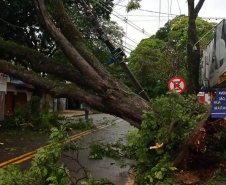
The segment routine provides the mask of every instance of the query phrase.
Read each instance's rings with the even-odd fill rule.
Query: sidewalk
[[[72,117],[81,116],[85,115],[85,110],[65,110],[61,112],[62,115],[66,117]]]

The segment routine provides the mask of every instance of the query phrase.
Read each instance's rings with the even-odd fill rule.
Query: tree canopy
[[[11,0],[1,1],[3,7],[7,7],[0,13],[4,24],[0,32],[0,72],[7,74],[33,85],[37,88],[40,88],[50,93],[55,97],[69,97],[84,103],[97,110],[116,115],[123,118],[137,127],[140,127],[143,110],[148,109],[151,105],[138,95],[134,93],[124,84],[104,68],[102,62],[111,57],[110,51],[101,43],[97,39],[100,35],[96,33],[88,19],[85,16],[84,8],[79,1],[45,0],[27,0],[16,2]],[[99,15],[102,15],[99,19],[102,25],[106,25],[105,30],[111,38],[120,41],[123,33],[119,30],[117,24],[108,22],[108,17],[109,11],[103,13],[104,10],[99,10]],[[113,1],[107,1],[110,5]],[[72,82],[69,85],[66,81]],[[95,16],[98,16],[97,12]]]
[[[188,69],[186,61],[187,59],[187,50],[188,36],[187,32],[188,26],[188,17],[184,15],[181,15],[166,23],[164,27],[160,28],[151,38],[142,40],[140,44],[137,47],[131,54],[130,59],[129,57],[130,64],[129,64],[143,86],[147,91],[151,97],[155,97],[159,95],[164,94],[168,91],[168,83],[171,78],[178,76],[188,81]],[[210,23],[200,18],[196,19],[197,33],[200,39],[201,38],[200,42],[201,53],[208,43],[213,37],[213,29],[216,23]]]

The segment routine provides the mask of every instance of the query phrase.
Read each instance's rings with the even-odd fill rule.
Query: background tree
[[[150,38],[151,39],[146,39],[142,40],[135,50],[132,52],[129,58],[129,65],[131,69],[137,77],[141,84],[147,92],[148,93],[150,97],[155,97],[167,91],[168,89],[167,84],[167,80],[170,78],[166,76],[168,76],[172,70],[166,61],[166,56],[164,52],[164,48],[166,47],[166,43],[165,42],[158,39]]]
[[[188,25],[187,29],[181,30],[184,32],[179,33],[179,32],[174,36],[179,35],[183,36],[183,40],[177,43],[180,47],[184,47],[184,43],[187,42],[186,46],[184,49],[186,48],[187,56],[186,60],[187,62],[187,92],[190,94],[196,94],[198,93],[200,89],[199,78],[199,67],[200,63],[201,55],[200,45],[198,41],[199,35],[196,27],[198,22],[197,20],[198,14],[203,5],[205,0],[199,0],[196,6],[194,0],[189,0],[187,1],[188,5]],[[127,11],[130,11],[136,9],[140,7],[140,3],[139,5],[140,0],[131,0],[127,7]],[[165,37],[168,34],[164,34],[170,31],[168,28],[163,28],[157,35]],[[186,19],[181,21],[185,21],[186,23]],[[177,41],[179,40],[174,40]]]
[[[151,97],[155,97],[159,95],[164,94],[168,91],[168,83],[170,79],[176,76],[181,76],[187,83],[188,79],[188,67],[186,62],[187,58],[187,49],[188,37],[187,33],[188,25],[188,17],[184,15],[181,15],[166,23],[164,27],[160,28],[151,38],[143,40],[131,54],[129,59],[130,63],[129,64],[136,75],[141,82],[142,86],[145,88]],[[206,35],[200,42],[200,47],[201,53],[207,44],[213,37],[213,32],[209,32],[214,28],[215,23],[210,23],[198,17],[196,22],[197,28],[197,33],[199,37]]]
[[[187,55],[188,75],[188,93],[191,94],[196,94],[198,93],[200,89],[199,78],[199,69],[201,57],[200,52],[200,46],[198,40],[197,30],[196,25],[196,20],[198,16],[198,14],[205,0],[199,0],[195,8],[195,1],[193,0],[189,0],[187,1],[188,5],[188,15],[189,19],[188,24],[188,41],[189,41],[187,45]]]

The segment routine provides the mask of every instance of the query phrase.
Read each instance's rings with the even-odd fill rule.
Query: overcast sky
[[[165,23],[173,18],[177,15],[183,14],[187,15],[188,10],[187,9],[187,0],[142,0],[140,10],[133,11],[127,14],[124,6],[128,4],[128,0],[114,0],[115,4],[113,14],[110,18],[115,21],[123,28],[126,33],[128,38],[124,39],[126,46],[131,49],[134,49],[139,42],[143,39],[155,34],[159,27],[163,27]],[[218,20],[214,19],[210,19],[209,21],[214,22],[221,22],[222,18],[226,18],[226,8],[225,6],[226,0],[206,0],[199,14],[200,17],[211,18],[219,18]],[[125,18],[129,17],[126,25]],[[161,12],[160,17],[158,12]],[[194,1],[197,3],[198,1]]]

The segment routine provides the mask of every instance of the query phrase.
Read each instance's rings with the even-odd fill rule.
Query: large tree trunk
[[[17,44],[11,41],[6,41],[0,38],[0,54],[2,61],[0,58],[0,72],[14,76],[16,78],[33,85],[38,88],[44,89],[50,92],[55,97],[69,97],[86,104],[99,111],[112,114],[122,118],[126,120],[139,129],[141,124],[143,111],[150,109],[150,102],[146,101],[138,95],[134,93],[125,85],[108,72],[86,46],[78,29],[68,16],[64,8],[62,0],[38,0],[34,0],[34,4],[37,10],[37,15],[41,17],[41,26],[45,25],[46,31],[55,42],[58,47],[68,59],[69,64],[61,64],[55,59],[44,55],[40,52]],[[29,69],[5,60],[4,55],[9,55],[18,63],[24,60],[29,61]],[[48,3],[49,9],[48,7],[49,12],[47,11],[45,3]],[[64,82],[69,80],[70,84]],[[51,77],[55,76],[57,80]],[[42,73],[48,74],[43,76]]]
[[[174,166],[183,171],[196,171],[194,175],[201,181],[207,182],[214,174],[214,171],[219,168],[222,161],[219,156],[217,156],[212,150],[220,141],[221,135],[225,128],[224,123],[225,125],[225,120],[221,118],[215,119],[211,117],[209,112],[205,117],[198,125],[189,135],[185,142],[182,146],[181,150],[174,161]]]
[[[199,76],[200,56],[200,47],[197,34],[195,21],[202,6],[205,0],[200,0],[196,6],[195,8],[194,4],[194,0],[188,0],[188,15],[189,19],[188,26],[188,36],[187,53],[187,57],[188,77],[188,87],[187,85],[188,93],[191,94],[196,94],[198,93],[200,88],[199,81]]]

